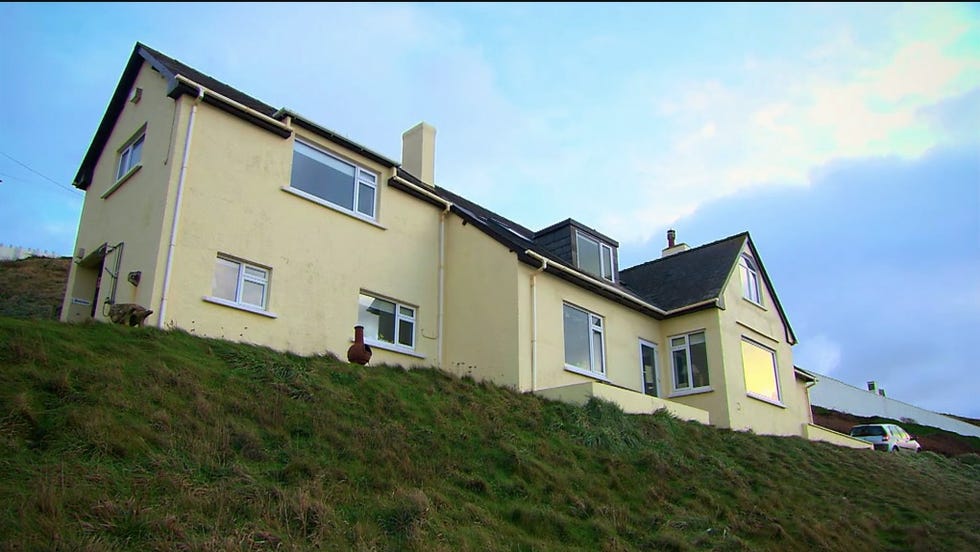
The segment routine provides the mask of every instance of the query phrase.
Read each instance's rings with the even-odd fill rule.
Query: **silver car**
[[[850,431],[850,436],[872,443],[875,450],[894,452],[904,451],[909,452],[918,452],[921,448],[919,443],[901,427],[893,424],[861,424],[853,427]]]

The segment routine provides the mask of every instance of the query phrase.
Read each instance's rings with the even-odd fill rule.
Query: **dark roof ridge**
[[[742,237],[750,238],[749,231],[743,231],[736,234],[694,247],[687,250],[674,253],[665,257],[661,257],[644,262],[625,269],[620,269],[620,273],[638,268],[679,256],[695,251],[699,250],[731,240]]]

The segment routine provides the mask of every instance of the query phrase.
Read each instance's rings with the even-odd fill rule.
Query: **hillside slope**
[[[71,258],[30,257],[22,260],[0,260],[0,316],[27,318],[57,319],[60,315],[61,306],[65,293]]]
[[[194,337],[182,332],[95,324],[77,325],[0,318],[0,466],[0,549],[135,550],[651,550],[980,550],[980,468],[974,454],[951,460],[935,454],[893,455],[839,448],[796,438],[763,437],[711,428],[658,415],[629,417],[606,402],[574,407],[427,370],[353,366],[327,357],[303,358],[256,347]]]

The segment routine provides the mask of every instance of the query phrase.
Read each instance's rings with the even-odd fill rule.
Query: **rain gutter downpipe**
[[[532,273],[530,278],[531,298],[531,312],[532,324],[531,329],[532,333],[531,338],[531,393],[535,392],[537,388],[537,361],[538,357],[537,334],[537,322],[536,277],[540,274],[545,271],[548,266],[548,259],[541,259],[541,266]]]
[[[446,217],[450,213],[453,203],[399,176],[396,167],[393,179],[419,193],[442,204],[444,208],[440,215],[439,238],[438,294],[437,330],[438,334],[437,341],[437,365],[442,370],[443,356],[443,337],[445,312],[445,231]]]
[[[168,289],[172,270],[173,257],[175,248],[182,194],[185,181],[195,116],[199,104],[204,100],[205,88],[185,79],[181,75],[177,75],[177,79],[197,87],[198,94],[192,105],[188,121],[181,166],[179,174],[168,249],[163,280],[157,325],[161,329],[165,328]]]

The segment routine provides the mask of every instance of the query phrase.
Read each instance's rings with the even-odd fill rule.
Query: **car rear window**
[[[851,436],[881,436],[885,435],[884,427],[876,426],[858,426],[853,428],[850,433]]]

